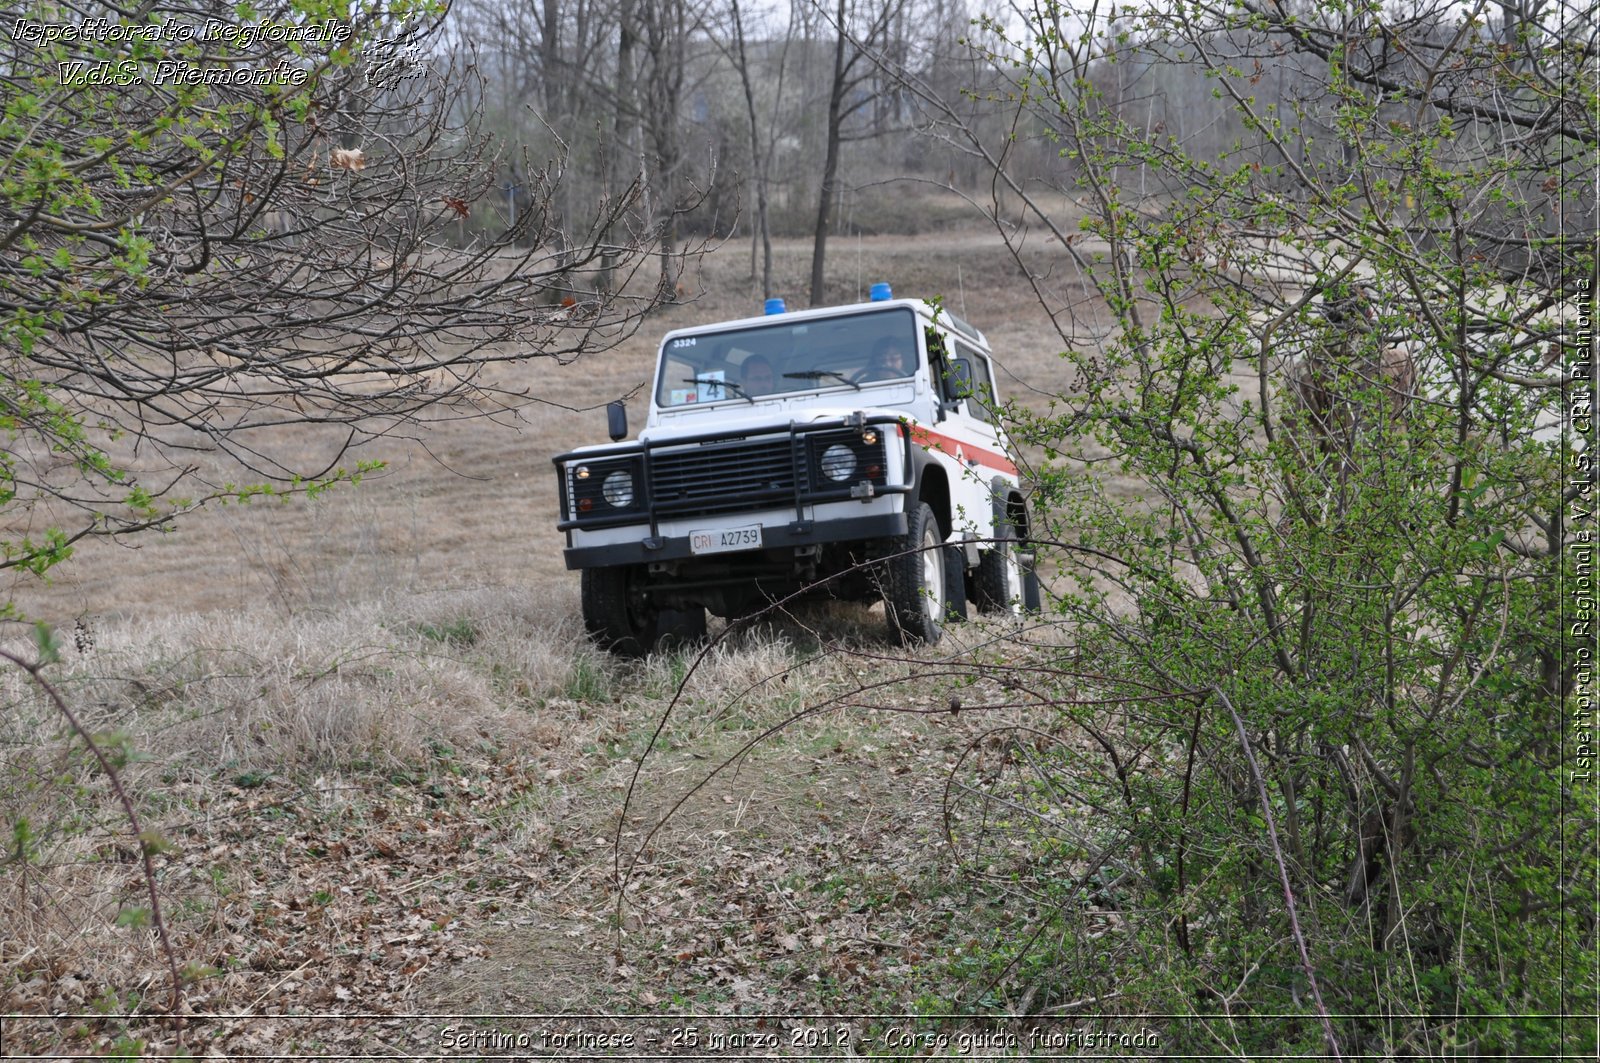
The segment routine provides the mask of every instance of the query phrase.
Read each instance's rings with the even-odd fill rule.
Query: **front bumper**
[[[908,522],[903,512],[886,512],[853,517],[790,520],[787,524],[762,522],[757,515],[752,515],[752,523],[762,523],[762,550],[745,552],[788,551],[808,546],[903,536]],[[733,552],[708,555],[693,555],[689,535],[656,535],[641,527],[645,534],[639,539],[569,547],[565,552],[566,568],[573,570],[652,562],[695,560],[711,563],[736,561],[742,554]]]

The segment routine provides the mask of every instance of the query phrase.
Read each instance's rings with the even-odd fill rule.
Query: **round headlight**
[[[607,475],[603,481],[602,492],[606,501],[614,507],[621,508],[630,505],[634,497],[634,491],[631,473],[625,470],[616,470]]]
[[[821,468],[824,475],[831,480],[838,482],[844,482],[852,476],[856,467],[856,456],[850,448],[842,444],[833,444],[826,449],[821,458]]]

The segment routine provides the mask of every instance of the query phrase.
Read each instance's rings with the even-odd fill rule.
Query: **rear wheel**
[[[1027,577],[1032,574],[1024,569],[1020,556],[1020,543],[1017,539],[1014,526],[1006,521],[995,528],[995,541],[991,548],[981,554],[976,585],[978,605],[982,612],[1017,616],[1030,607]],[[1038,597],[1036,583],[1031,608],[1036,609]]]
[[[643,657],[656,650],[699,640],[706,634],[706,615],[703,608],[662,609],[650,601],[643,588],[642,572],[638,565],[583,569],[581,576],[582,608],[586,629],[602,647],[620,656]]]
[[[906,535],[894,542],[893,555],[885,563],[887,575],[884,597],[891,634],[903,643],[936,644],[941,637],[946,608],[945,550],[937,519],[927,503],[918,503],[910,513]]]

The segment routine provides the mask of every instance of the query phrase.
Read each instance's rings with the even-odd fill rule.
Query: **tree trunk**
[[[560,32],[561,14],[559,0],[542,0],[542,37],[540,47],[540,70],[546,118],[555,128],[561,128],[564,105],[563,79],[560,73]],[[565,231],[565,201],[567,197],[565,193],[555,200],[556,209],[549,220],[556,240],[556,261],[559,266],[566,262],[567,242]]]
[[[755,274],[755,241],[759,241],[763,252],[761,275],[763,300],[772,296],[772,252],[767,199],[767,175],[760,140],[757,114],[750,77],[741,17],[738,0],[732,0],[732,11],[738,67],[744,93],[749,124],[756,206],[756,222],[752,236],[752,278]]]
[[[622,0],[619,12],[619,35],[612,150],[603,164],[608,184],[608,196],[617,195],[617,189],[629,185],[639,155],[633,148],[632,127],[636,125],[634,106],[634,55],[637,39],[635,0]],[[610,249],[613,242],[613,229],[608,226],[604,236],[604,249],[601,255],[601,268],[597,276],[597,287],[601,293],[609,293],[613,290],[616,256]]]
[[[826,243],[836,193],[846,68],[845,59],[846,38],[844,32],[845,0],[838,0],[834,69],[829,101],[825,160],[815,229],[809,305],[818,306],[823,304]]]
[[[659,215],[660,274],[657,289],[663,302],[676,300],[676,267],[678,219],[677,180],[681,156],[678,115],[683,83],[687,18],[682,0],[656,0],[643,6],[646,51],[649,58],[645,104],[651,141],[653,172],[649,175],[655,207],[651,213],[652,221]]]

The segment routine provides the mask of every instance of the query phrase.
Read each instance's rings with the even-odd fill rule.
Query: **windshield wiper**
[[[715,386],[729,390],[734,394],[744,399],[752,405],[756,402],[739,383],[711,377],[696,377],[683,378],[683,382],[694,383],[698,385]]]
[[[851,386],[856,390],[861,390],[860,384],[837,372],[826,370],[807,370],[809,371],[789,372],[782,374],[784,378],[793,379],[819,380],[824,377],[830,377]]]

